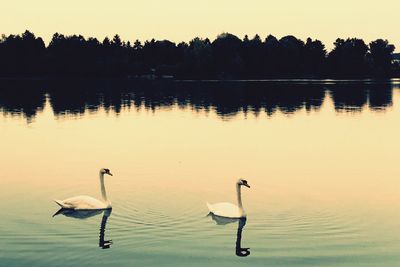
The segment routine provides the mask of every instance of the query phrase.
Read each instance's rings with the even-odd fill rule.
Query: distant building
[[[395,53],[397,54],[393,54],[393,61],[399,63],[400,65],[400,53]]]

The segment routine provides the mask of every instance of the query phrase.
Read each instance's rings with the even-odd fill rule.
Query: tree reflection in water
[[[80,116],[86,112],[95,112],[102,108],[118,114],[125,108],[145,109],[155,111],[173,107],[186,108],[196,111],[216,112],[221,119],[230,119],[239,114],[252,114],[257,116],[262,112],[272,117],[277,111],[287,114],[293,114],[301,110],[311,111],[320,109],[326,97],[332,98],[336,111],[355,112],[367,107],[373,110],[382,110],[392,105],[393,87],[399,85],[389,81],[376,83],[368,82],[342,82],[290,81],[236,81],[200,82],[144,81],[100,80],[90,81],[64,80],[60,81],[1,81],[0,86],[0,111],[3,115],[24,116],[28,122],[32,122],[36,116],[44,107],[47,98],[56,117],[71,116]]]

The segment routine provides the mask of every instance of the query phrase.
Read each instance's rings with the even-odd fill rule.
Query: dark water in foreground
[[[286,266],[399,266],[400,262],[400,179],[399,157],[400,153],[400,81],[384,82],[273,82],[229,82],[126,84],[113,81],[95,83],[71,81],[58,82],[0,82],[0,135],[1,139],[0,206],[2,217],[0,221],[0,266]],[[52,215],[58,210],[53,200],[83,194],[101,198],[97,174],[100,167],[109,167],[115,176],[106,178],[107,193],[113,204],[112,212]],[[246,221],[222,221],[207,215],[206,202],[236,201],[234,184],[239,177],[246,178],[252,188],[243,190],[243,200],[248,216]]]

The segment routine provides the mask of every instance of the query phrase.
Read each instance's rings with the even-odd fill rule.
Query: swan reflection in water
[[[56,212],[53,216],[54,217],[61,214],[67,217],[78,219],[88,219],[88,218],[96,216],[102,213],[103,213],[103,215],[100,226],[99,241],[99,247],[103,249],[108,249],[113,244],[113,240],[106,240],[104,239],[106,226],[108,218],[111,214],[112,213],[112,209],[102,210],[78,210],[64,209],[62,208]]]
[[[250,248],[242,248],[241,245],[242,233],[243,229],[246,224],[247,219],[246,217],[240,218],[228,218],[215,215],[213,213],[209,213],[209,216],[215,221],[217,225],[224,225],[236,222],[238,222],[237,236],[236,243],[236,248],[235,252],[237,256],[242,257],[246,257],[250,255]]]

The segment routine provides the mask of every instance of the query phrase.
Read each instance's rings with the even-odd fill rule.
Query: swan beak
[[[113,176],[113,174],[109,172],[107,174],[111,176]]]
[[[249,188],[250,188],[250,185],[246,183],[242,185],[244,185],[245,186]]]

